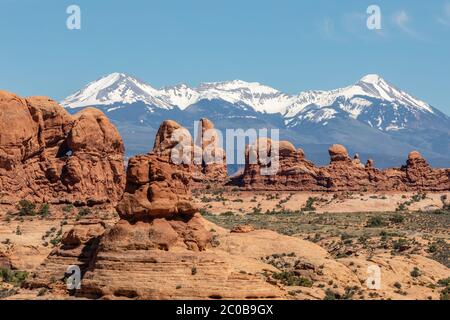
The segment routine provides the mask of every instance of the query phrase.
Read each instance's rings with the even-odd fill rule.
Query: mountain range
[[[160,123],[167,119],[173,119],[192,131],[195,120],[206,117],[213,121],[218,129],[237,128],[245,129],[254,128],[280,128],[280,138],[289,141],[304,149],[308,158],[319,164],[326,164],[329,160],[327,149],[330,144],[339,143],[345,145],[351,153],[358,153],[362,159],[373,158],[378,167],[399,166],[404,163],[407,153],[414,149],[419,151],[435,166],[449,167],[450,161],[450,117],[427,103],[394,86],[376,74],[368,74],[352,85],[328,91],[317,90],[302,92],[296,95],[287,94],[260,83],[237,80],[202,84],[195,88],[184,84],[158,89],[131,76],[121,73],[112,73],[90,83],[60,102],[72,113],[91,105],[102,109],[118,128],[124,140],[128,157],[137,153],[146,153]]]

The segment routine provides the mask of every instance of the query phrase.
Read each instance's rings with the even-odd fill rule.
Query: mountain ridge
[[[450,162],[450,117],[425,102],[394,86],[375,73],[366,75],[352,85],[328,91],[320,90],[305,91],[295,95],[290,95],[257,82],[247,82],[240,80],[201,83],[196,87],[180,84],[157,89],[135,78],[122,73],[113,73],[90,83],[61,102],[70,112],[75,112],[80,108],[91,106],[98,107],[108,115],[118,127],[124,137],[130,155],[136,152],[147,152],[138,141],[146,135],[152,135],[161,121],[168,119],[176,120],[189,129],[192,122],[202,117],[212,118],[218,129],[259,127],[276,128],[281,129],[281,135],[299,146],[307,145],[306,150],[318,162],[326,161],[326,155],[314,154],[317,145],[339,143],[368,156],[375,154],[380,156],[387,166],[400,165],[398,161],[405,152],[417,149],[425,155],[434,165],[445,165]]]

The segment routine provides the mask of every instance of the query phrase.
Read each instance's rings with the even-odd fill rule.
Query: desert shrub
[[[234,212],[231,211],[228,211],[220,213],[221,216],[233,216],[235,215]]]
[[[49,215],[50,213],[50,205],[46,203],[44,204],[40,207],[39,212],[38,212],[41,217],[45,217]]]
[[[361,235],[358,239],[358,243],[363,244],[363,245],[366,244],[369,239],[369,236],[365,234]]]
[[[446,301],[450,300],[450,277],[444,279],[442,279],[438,281],[439,286],[444,287],[444,288],[440,293],[440,300],[446,300]]]
[[[402,285],[398,282],[395,282],[394,285],[395,288],[400,289],[401,289]]]
[[[326,288],[324,300],[340,300],[341,298],[340,294],[339,294],[328,288],[327,290]]]
[[[254,207],[252,212],[250,213],[253,215],[258,215],[262,214],[262,209],[259,207]]]
[[[393,249],[396,251],[400,252],[405,250],[409,247],[409,243],[408,243],[407,239],[401,238],[393,242]]]
[[[415,278],[419,277],[421,274],[420,269],[416,267],[414,267],[412,271],[410,273],[411,276]]]
[[[91,209],[86,207],[82,207],[84,208],[79,208],[78,211],[78,215],[81,216],[86,216],[90,214],[91,214]]]
[[[307,278],[298,276],[293,272],[291,271],[282,271],[284,272],[275,273],[271,276],[275,279],[281,281],[282,284],[288,286],[293,286],[312,287],[313,285],[313,281]]]
[[[371,228],[384,226],[386,224],[381,216],[374,216],[370,218],[367,223],[367,227],[371,227]]]
[[[63,212],[68,213],[70,213],[73,209],[74,208],[73,204],[68,204],[62,208]]]
[[[50,242],[53,246],[57,246],[60,242],[61,241],[61,237],[59,236],[56,237],[50,240]]]
[[[442,279],[438,281],[438,283],[440,286],[444,286],[449,287],[450,285],[450,277],[447,278],[443,279]]]
[[[420,202],[422,200],[426,199],[427,194],[425,193],[420,192],[417,194],[412,196],[411,200],[414,202]]]
[[[395,214],[391,217],[390,221],[396,224],[399,224],[403,222],[405,217],[400,214]]]
[[[407,209],[407,203],[400,203],[396,209],[396,211],[406,211]]]
[[[33,216],[36,214],[35,209],[36,209],[36,205],[33,203],[27,200],[20,200],[17,206],[18,212],[20,216]]]
[[[18,271],[12,270],[8,268],[0,268],[0,277],[4,282],[9,283],[15,286],[20,286],[27,277],[28,273],[24,271]]]
[[[309,197],[306,202],[305,206],[300,210],[303,211],[314,211],[317,209],[314,207],[314,203],[315,203],[317,199],[314,197]]]

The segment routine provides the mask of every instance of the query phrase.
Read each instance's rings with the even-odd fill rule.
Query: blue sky
[[[295,93],[310,89],[329,89],[352,84],[367,73],[378,73],[388,81],[450,114],[450,0],[422,1],[401,0],[391,1],[371,0],[338,1],[324,0],[309,1],[289,0],[168,0],[126,1],[0,0],[0,88],[24,95],[47,95],[59,100],[100,76],[116,71],[128,73],[157,87],[184,82],[194,86],[201,82],[238,79],[260,82],[289,93]],[[382,30],[372,31],[366,27],[367,7],[372,4],[380,5],[382,17]],[[66,7],[75,3],[81,7],[81,30],[67,30],[66,25]]]

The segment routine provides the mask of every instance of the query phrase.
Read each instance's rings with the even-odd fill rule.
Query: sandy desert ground
[[[450,213],[442,209],[445,201],[450,198],[450,193],[382,193],[378,194],[350,193],[329,194],[325,193],[251,192],[228,188],[201,190],[194,190],[194,197],[209,228],[214,234],[215,247],[208,252],[220,258],[234,276],[238,275],[248,283],[247,292],[252,290],[267,291],[267,297],[286,299],[448,299],[449,273]],[[49,206],[49,214],[32,216],[20,215],[14,206],[2,206],[0,210],[0,264],[3,271],[10,267],[12,274],[2,274],[0,297],[10,299],[37,299],[74,298],[66,294],[60,278],[54,280],[60,285],[25,289],[23,285],[59,244],[63,235],[74,226],[86,221],[100,221],[109,227],[119,220],[114,208],[108,207],[89,208],[63,205]],[[381,290],[371,290],[367,289],[368,267],[374,265],[381,267]],[[196,273],[212,273],[215,277],[219,270],[209,270],[214,266],[197,263]],[[189,283],[193,286],[204,284],[182,277],[177,281]],[[173,282],[174,291],[180,286]]]

